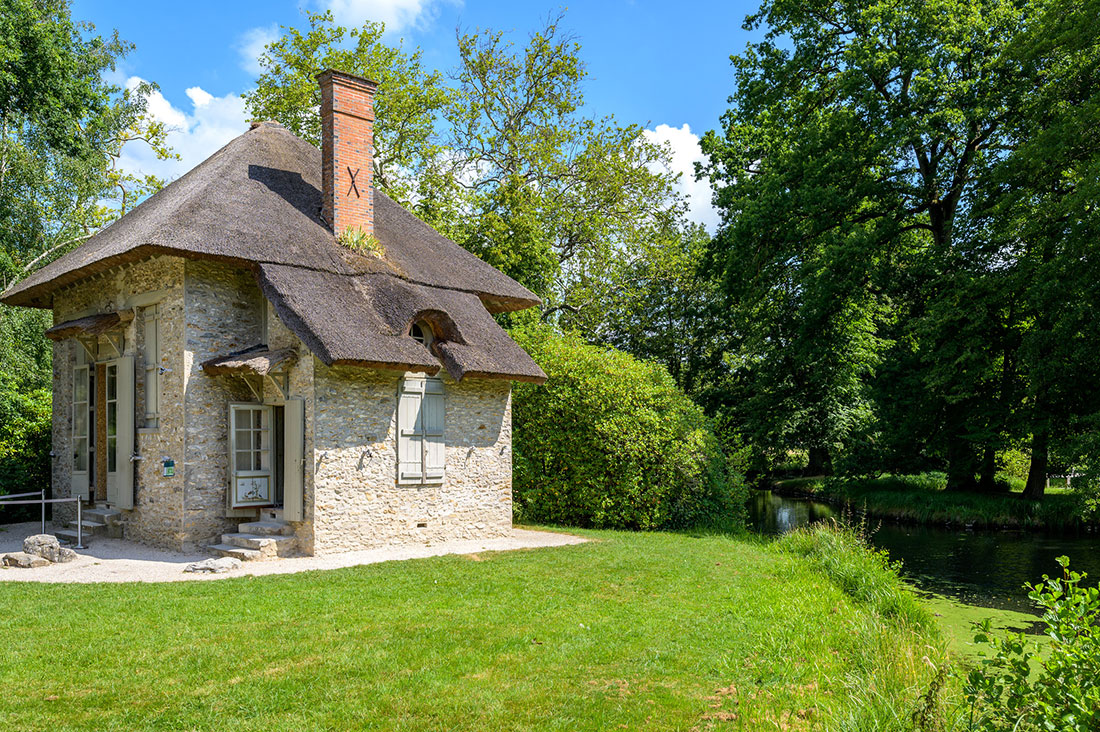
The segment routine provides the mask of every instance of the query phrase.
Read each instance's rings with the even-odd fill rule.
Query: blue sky
[[[186,3],[131,2],[127,0],[73,0],[73,19],[93,22],[101,33],[117,28],[122,37],[138,46],[119,70],[120,83],[135,76],[159,83],[162,96],[151,101],[151,110],[176,128],[170,140],[183,159],[178,163],[155,162],[141,149],[130,150],[124,162],[130,167],[173,178],[186,171],[247,128],[239,95],[251,87],[256,75],[255,58],[265,41],[279,32],[279,26],[303,24],[302,9],[332,9],[343,25],[358,25],[365,19],[385,21],[392,39],[423,48],[427,64],[446,71],[455,65],[455,29],[489,28],[512,31],[518,44],[564,4],[491,0],[273,0],[262,2],[192,0]],[[752,36],[741,28],[744,17],[755,9],[756,2],[651,2],[647,0],[589,0],[565,5],[565,26],[577,36],[590,74],[585,96],[590,112],[645,126],[656,140],[667,141],[674,149],[674,168],[687,172],[698,155],[697,136],[716,127],[733,85],[729,56],[742,50]],[[683,188],[692,198],[692,216],[712,227],[716,218],[707,201],[709,189],[684,177]]]

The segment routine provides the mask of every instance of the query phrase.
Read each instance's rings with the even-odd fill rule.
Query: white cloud
[[[280,35],[278,26],[273,24],[265,27],[255,27],[244,32],[239,38],[236,46],[240,59],[241,68],[252,75],[259,76],[262,70],[259,63],[259,57],[264,51],[266,45],[278,39]]]
[[[337,22],[342,25],[359,27],[367,20],[384,23],[388,32],[398,32],[412,28],[422,28],[431,23],[437,15],[441,4],[461,5],[463,0],[320,0],[319,4],[324,8],[332,11]]]
[[[122,153],[120,166],[130,172],[156,175],[170,182],[197,165],[234,138],[248,129],[243,101],[237,93],[217,97],[196,86],[185,90],[192,108],[186,111],[175,107],[158,91],[154,91],[148,98],[148,110],[157,119],[171,128],[167,141],[181,160],[158,160],[146,144],[139,141],[127,144]],[[136,76],[125,81],[128,88],[133,88],[142,80]]]
[[[690,220],[704,225],[708,232],[715,233],[720,219],[719,214],[712,204],[712,188],[708,180],[695,180],[694,162],[704,162],[704,157],[699,144],[700,137],[692,132],[689,125],[685,123],[682,127],[678,128],[663,124],[659,125],[653,130],[645,130],[644,134],[649,141],[658,144],[668,144],[670,152],[670,168],[672,172],[681,174],[677,187],[688,199],[689,207],[688,216]]]

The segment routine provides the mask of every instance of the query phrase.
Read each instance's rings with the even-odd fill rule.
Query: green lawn
[[[573,547],[412,560],[341,570],[209,582],[82,585],[0,584],[0,686],[0,730],[107,730],[166,729],[259,730],[368,729],[416,730],[779,729],[900,729],[942,660],[938,634],[911,609],[899,615],[844,571],[832,549],[809,551],[724,536],[583,532],[594,541]],[[875,592],[904,592],[894,577],[874,577]]]

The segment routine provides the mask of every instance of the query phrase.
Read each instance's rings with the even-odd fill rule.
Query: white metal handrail
[[[75,502],[77,506],[77,542],[74,549],[84,549],[82,542],[82,503],[83,499],[79,497],[56,498],[50,499],[45,498],[45,490],[41,491],[0,496],[0,507],[7,505],[30,505],[41,504],[41,533],[46,534],[46,504]],[[40,497],[35,500],[10,500],[35,495]]]

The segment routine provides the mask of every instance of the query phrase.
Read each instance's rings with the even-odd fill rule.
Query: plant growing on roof
[[[384,247],[376,237],[359,226],[348,226],[338,235],[337,240],[340,244],[360,253],[382,258],[384,254]]]

